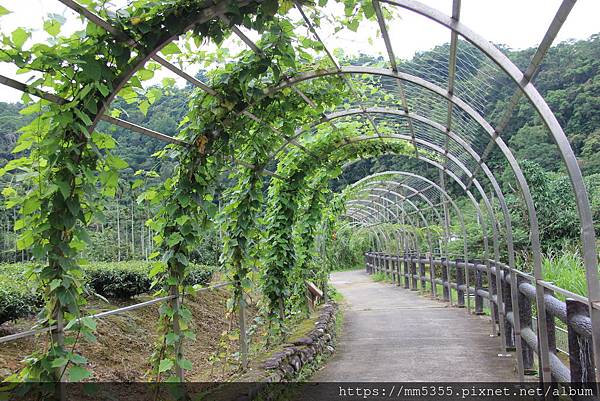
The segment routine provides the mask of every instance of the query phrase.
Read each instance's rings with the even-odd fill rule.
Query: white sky
[[[462,0],[461,21],[475,31],[492,42],[505,44],[515,49],[527,48],[538,44],[544,34],[562,0]],[[75,14],[56,0],[0,0],[0,4],[14,13],[0,17],[0,30],[5,33],[9,33],[20,26],[28,27],[34,30],[32,43],[45,40],[48,36],[43,30],[43,21],[48,13],[62,14],[68,20],[62,32],[71,32],[80,28],[82,24]],[[428,50],[435,46],[449,41],[450,35],[448,30],[426,19],[406,10],[401,10],[399,19],[387,22],[392,39],[396,56],[403,59],[409,59],[417,51]],[[358,34],[343,31],[334,35],[323,25],[320,32],[330,48],[343,48],[346,53],[386,54],[382,39],[376,37],[377,32],[376,24],[372,23],[360,30]],[[600,0],[579,0],[564,25],[555,43],[569,39],[584,39],[600,31]],[[21,92],[0,85],[0,101],[13,102],[20,100]],[[14,67],[5,63],[0,63],[0,73],[23,82],[29,79],[31,75],[17,75]],[[450,14],[452,0],[421,0],[422,2]],[[175,77],[170,72],[161,72],[156,74],[155,82],[166,76]],[[340,11],[339,7],[329,7],[326,12],[336,14]],[[191,64],[185,71],[195,73],[199,67]],[[123,4],[124,0],[113,0],[113,3]]]

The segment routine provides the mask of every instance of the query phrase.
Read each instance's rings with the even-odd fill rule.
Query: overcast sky
[[[561,2],[560,0],[462,0],[461,21],[472,29],[492,42],[505,44],[515,49],[520,49],[538,45]],[[436,45],[448,42],[450,36],[448,30],[426,19],[408,11],[402,9],[397,20],[387,21],[396,56],[403,59],[409,59],[417,51],[430,49]],[[63,30],[67,32],[79,29],[82,25],[76,15],[56,0],[0,0],[0,4],[13,13],[0,18],[0,30],[8,34],[20,26],[28,27],[34,30],[34,40],[41,41],[47,37],[42,28],[44,18],[50,13],[61,14],[67,18],[67,22]],[[557,38],[557,42],[569,39],[584,39],[600,31],[600,0],[579,0],[570,15]],[[322,27],[322,35],[331,48],[343,48],[346,53],[362,53],[384,54],[385,50],[382,40],[375,37],[376,33],[375,23],[361,30],[359,35],[349,32],[343,32],[333,35],[326,27]],[[17,91],[1,86],[0,91],[0,101],[17,101],[22,95]],[[451,10],[451,0],[420,0],[448,14]],[[24,75],[16,76],[14,67],[0,62],[0,73],[25,82],[30,76]],[[340,12],[339,8],[331,7],[326,11],[333,14]],[[189,66],[190,73],[198,70],[199,66]],[[170,74],[165,72],[157,75],[159,79]],[[125,0],[112,0],[113,3],[122,4]]]

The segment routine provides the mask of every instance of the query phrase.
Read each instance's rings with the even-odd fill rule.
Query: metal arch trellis
[[[414,195],[419,195],[434,211],[442,227],[445,227],[444,235],[446,246],[446,258],[448,255],[447,247],[448,241],[446,222],[442,217],[429,199],[423,194],[402,182],[397,181],[388,178],[384,181],[371,181],[374,179],[390,175],[395,176],[412,177],[424,181],[437,190],[453,207],[459,218],[463,239],[463,252],[464,260],[468,260],[467,240],[464,219],[460,210],[450,195],[441,187],[432,181],[422,176],[413,173],[394,171],[388,171],[390,172],[378,173],[366,177],[352,185],[353,188],[361,188],[364,186],[366,190],[381,190],[396,193],[386,188],[380,188],[377,186],[389,183],[404,187],[412,191]],[[487,237],[486,230],[482,230],[485,242]],[[432,290],[435,296],[435,287],[432,282]]]
[[[362,219],[368,219],[373,218],[373,221],[377,221],[376,215],[371,211],[366,211],[363,209],[358,209],[358,208],[353,211],[357,215]],[[377,226],[378,227],[375,227],[376,232],[382,236],[384,240],[384,242],[379,242],[378,240],[378,244],[381,250],[384,250],[383,243],[386,243],[387,244],[391,242],[390,241],[385,231],[381,227]]]
[[[445,16],[433,9],[411,0],[380,0],[383,2],[411,10],[451,29],[451,51],[450,76],[454,76],[454,69],[456,65],[456,46],[458,35],[463,36],[481,50],[504,70],[518,85],[521,93],[527,96],[548,126],[564,160],[573,186],[582,228],[582,238],[588,290],[588,307],[595,332],[600,332],[600,288],[597,275],[597,258],[594,232],[587,194],[576,161],[562,130],[546,104],[531,83],[533,77],[546,51],[573,5],[574,1],[565,0],[526,72],[522,73],[498,50],[471,31],[458,21],[460,10],[460,1],[453,1],[452,17]],[[539,252],[539,239],[536,234],[537,222],[530,194],[523,177],[515,169],[519,171],[517,162],[513,159],[508,161],[516,174],[528,208],[532,236],[536,283],[538,290],[538,309],[542,316],[545,312],[542,290],[544,285]],[[142,59],[120,78],[120,82],[108,98],[90,130],[94,129],[104,110],[131,76],[151,58],[189,81],[191,77],[172,65],[156,55],[162,47],[175,38],[170,38]],[[550,381],[549,363],[546,355],[548,347],[541,335],[540,339],[542,368],[544,381]],[[103,21],[96,18],[85,8],[70,0],[59,0],[101,26]],[[600,367],[600,339],[593,337],[595,365]],[[131,125],[125,127],[144,134],[157,137],[156,132]],[[511,151],[495,139],[500,139],[498,130],[493,130],[495,137],[494,142],[499,146],[505,155]],[[452,79],[449,83],[446,97],[450,100],[455,98],[452,92]],[[213,16],[223,12],[216,4],[209,10]],[[0,82],[15,87],[13,82],[0,76]],[[45,98],[50,98],[46,95],[33,88],[32,94]],[[478,161],[479,165],[483,167],[486,156],[485,151]],[[337,65],[337,74],[343,74],[344,67]],[[446,129],[450,131],[451,124],[450,114]],[[449,101],[449,108],[458,103]],[[165,135],[158,139],[170,141]],[[123,124],[116,119],[108,122]],[[596,381],[600,378],[600,373],[596,372]],[[471,172],[471,180],[475,177],[475,172]],[[195,85],[205,90],[197,81]],[[446,145],[445,154],[450,155]],[[370,120],[370,113],[364,112]],[[385,21],[379,25],[385,27]],[[482,119],[486,126],[491,127]],[[380,1],[375,1],[378,7]]]
[[[488,230],[480,208],[479,204],[471,193],[468,188],[458,177],[438,163],[421,156],[419,159],[426,162],[449,175],[466,193],[474,207],[477,213],[479,223],[482,227],[484,247],[484,255],[486,263],[488,267],[488,280],[491,280],[489,265],[488,239],[487,234]],[[448,200],[458,212],[459,218],[461,215],[460,211],[449,195],[439,186],[430,180],[420,177],[431,185],[437,188]],[[376,177],[396,174],[401,175],[411,175],[411,173],[401,172],[383,172],[368,177],[354,184],[356,186],[363,182]],[[522,356],[519,352],[517,356],[519,374],[522,378],[523,372],[523,367]],[[520,333],[520,323],[518,315],[514,321],[515,333]],[[495,228],[498,223],[494,214],[490,212],[490,217],[493,222],[492,227]],[[511,295],[512,303],[518,307],[518,299],[513,292]],[[498,236],[494,234],[494,249],[498,249]],[[505,343],[504,332],[502,329],[500,333],[502,337],[502,348]],[[518,351],[521,351],[521,344],[517,340],[517,345]],[[492,321],[492,332],[495,333],[495,325]],[[488,196],[482,191],[481,193],[482,197]],[[487,206],[490,202],[484,202]],[[388,179],[388,182],[395,182],[393,181]],[[494,228],[494,233],[497,231]],[[385,181],[381,181],[383,184]]]
[[[407,203],[413,208],[423,224],[423,228],[427,234],[428,239],[428,243],[430,252],[432,251],[430,235],[431,228],[427,218],[422,213],[421,209],[403,195],[390,191],[386,192],[396,195],[398,199],[402,199],[402,202],[396,202],[386,197],[379,195],[374,194],[365,189],[356,193],[357,195],[361,193],[367,193],[369,198],[373,198],[377,201],[380,200],[385,201],[392,206],[396,206],[398,210],[402,213],[402,218],[410,218],[410,214],[405,212],[404,208],[402,206],[403,203]],[[416,226],[412,221],[411,223]]]
[[[387,193],[392,194],[398,198],[396,199],[401,201],[398,207],[402,209],[401,204],[405,202],[411,205],[424,223],[427,236],[428,247],[430,255],[434,255],[434,251],[431,238],[431,229],[426,217],[423,215],[422,210],[418,207],[406,196],[394,191],[385,188],[375,187],[365,187],[355,193],[358,194],[362,192],[370,193],[369,196],[376,196],[371,194],[370,191]],[[405,184],[401,184],[407,189],[413,192],[413,194],[418,193],[420,197],[428,203],[440,221],[440,225],[443,224],[441,217],[429,199],[412,187]],[[445,255],[448,255],[447,245],[448,247],[448,239],[445,235],[444,240]],[[432,293],[435,297],[435,285],[432,281]],[[387,198],[377,196],[382,199],[386,199],[394,205],[395,202]],[[369,183],[376,185],[381,182],[377,182],[373,183]]]
[[[409,218],[409,216],[402,207],[398,204],[384,197],[376,195],[370,194],[369,193],[369,197],[375,197],[371,200],[357,199],[347,201],[346,204],[351,205],[359,204],[364,206],[366,204],[371,205],[378,205],[391,214],[392,214],[396,222],[400,221],[399,215],[393,212],[391,208],[379,202],[385,200],[392,204],[393,206],[397,206],[400,212],[400,216]],[[418,214],[421,220],[425,224],[424,228],[428,227],[428,223],[426,218],[422,214],[419,209],[413,202],[407,201],[415,210]],[[411,219],[411,224],[416,227],[419,226]],[[385,220],[381,221],[384,222],[389,221],[389,217],[385,215]]]
[[[574,192],[581,224],[581,234],[584,251],[584,263],[586,267],[586,275],[588,291],[588,306],[593,326],[596,332],[600,332],[600,285],[597,268],[598,264],[593,221],[590,205],[582,175],[575,156],[563,131],[555,116],[530,80],[536,68],[526,76],[502,53],[492,45],[460,22],[434,9],[412,0],[382,0],[387,3],[409,9],[434,21],[448,28],[462,36],[481,50],[503,69],[506,73],[519,87],[540,115],[543,121],[547,125],[565,163]],[[550,364],[547,352],[548,347],[547,340],[542,338],[540,355],[543,379],[546,383],[551,381]],[[540,320],[545,320],[545,312],[542,286],[536,282],[538,289],[537,299],[540,315]],[[534,251],[534,265],[536,280],[543,280],[541,264],[541,255]],[[600,338],[594,338],[593,343],[595,364],[600,367]],[[553,24],[550,28],[548,42],[551,42],[552,31],[560,29],[560,24]],[[600,368],[595,373],[596,381],[600,381]],[[564,10],[564,14],[568,14],[568,10]],[[539,244],[539,237],[535,239]],[[538,58],[542,58],[543,52]]]
[[[369,73],[405,79],[418,84],[446,98],[459,106],[478,122],[493,139],[507,160],[514,174],[525,201],[528,212],[530,228],[532,232],[531,240],[534,257],[534,264],[540,268],[536,270],[536,279],[542,281],[541,268],[541,245],[539,239],[539,231],[537,219],[530,192],[527,182],[516,160],[502,139],[498,137],[494,137],[494,131],[490,124],[478,114],[470,106],[454,95],[445,93],[442,89],[424,80],[401,73],[395,73],[383,69],[358,67],[341,67],[341,73]],[[332,75],[336,73],[335,71],[320,72],[316,74],[312,73],[296,78],[299,81],[310,79],[314,76],[323,75]],[[499,199],[502,204],[502,210],[506,217],[508,212],[504,204],[504,199],[503,195],[498,195]],[[540,332],[547,333],[544,329],[545,319],[540,319]],[[540,294],[540,299],[538,299],[538,307],[541,311],[544,302]],[[543,283],[538,282],[538,293],[542,292]],[[514,263],[514,251],[509,253],[511,256],[509,262]],[[512,248],[512,230],[508,230],[510,238],[510,247]],[[542,339],[541,349],[548,349],[545,345],[546,340]],[[486,174],[493,176],[490,170],[482,166]],[[542,364],[547,367],[545,371],[549,372],[549,362],[545,364],[542,357]],[[445,152],[441,153],[448,158],[450,158],[450,153]],[[499,186],[493,184],[495,190],[499,191]],[[471,178],[475,178],[473,173],[467,174]],[[497,247],[494,247],[495,253],[497,255]],[[288,84],[294,82],[294,80],[290,80]],[[495,224],[491,226],[495,229]],[[544,315],[545,311],[540,312]]]
[[[371,224],[373,229],[383,237],[386,244],[391,244],[390,237],[389,239],[387,232],[380,226],[388,222],[378,220],[378,216],[381,216],[380,212],[373,208],[364,204],[360,204],[360,205],[349,208],[347,212],[349,217],[354,218],[354,216],[358,216],[361,222],[369,221],[370,222],[378,222],[375,224]],[[418,241],[416,233],[404,227],[396,229],[401,231],[404,237],[410,237],[413,243],[413,247],[417,248]],[[386,249],[379,242],[379,246],[382,251]]]
[[[474,159],[478,162],[478,167],[481,167],[491,183],[498,197],[504,216],[507,228],[507,240],[509,256],[509,265],[514,268],[514,249],[512,237],[512,230],[510,218],[503,194],[495,178],[487,166],[480,160],[478,155],[471,147],[471,146],[450,130],[446,130],[446,142],[443,151],[439,148],[435,150],[444,155],[447,161],[444,166],[445,171],[450,159],[460,165],[459,161],[449,153],[447,149],[448,141],[451,137],[455,141],[460,144],[463,149]],[[444,130],[442,126],[421,116],[415,115],[407,115],[403,112],[395,110],[388,110],[381,108],[375,108],[370,112],[377,113],[392,114],[419,120],[424,122],[440,131]],[[461,166],[466,173],[469,180],[468,186],[475,181],[474,174],[468,171],[467,166]],[[347,115],[353,114],[354,110],[348,110],[344,112],[339,112],[329,118],[338,118]],[[496,261],[498,257],[498,251],[495,246]],[[478,188],[482,193],[482,190]]]
[[[372,231],[368,233],[373,235],[372,237],[373,241],[373,249],[380,249],[380,246],[378,242],[378,238],[374,232],[377,226],[383,224],[379,222],[375,223],[371,223],[361,219],[355,215],[347,217],[352,221],[345,222],[340,225],[340,229],[344,229],[346,227],[355,227],[366,228]]]
[[[115,123],[126,128],[137,130],[139,132],[145,134],[153,134],[150,130],[142,131],[145,129],[140,130],[141,127],[138,127],[130,123],[122,121],[109,117],[111,122]],[[206,91],[211,95],[215,95],[215,92],[206,85],[194,79],[190,82],[200,88]],[[96,16],[95,17],[88,11],[89,15],[85,15],[94,22],[97,23],[101,20],[100,24],[105,27],[110,25]],[[71,8],[76,9],[76,3],[70,0],[65,3],[71,7]],[[160,137],[160,139],[171,138],[164,135],[159,134],[157,135],[155,134],[150,136]],[[238,161],[238,164],[244,165],[251,168],[255,167],[242,161]],[[341,71],[339,67],[332,57],[332,60],[336,66],[339,73]],[[250,114],[250,117],[255,120],[261,122],[257,117]],[[171,65],[168,69],[174,70],[178,70],[177,68]],[[296,142],[293,137],[292,140],[287,140],[287,143],[292,143]],[[369,117],[371,115],[368,113],[364,113],[368,116],[370,121],[372,122],[372,118]],[[269,175],[276,176],[275,174],[267,171],[266,173]],[[411,131],[411,135],[414,143],[414,132]],[[257,50],[256,45],[251,46],[253,50]],[[183,76],[183,73],[180,69],[178,75]],[[162,64],[170,64],[163,60]],[[293,79],[286,82],[289,83],[293,83]],[[300,146],[305,152],[307,150],[300,145]],[[247,43],[248,43],[248,40],[243,40]],[[329,119],[325,119],[326,121],[330,121]],[[306,98],[304,95],[303,97],[305,100]],[[244,113],[248,113],[246,110]],[[111,30],[114,31],[114,28]]]

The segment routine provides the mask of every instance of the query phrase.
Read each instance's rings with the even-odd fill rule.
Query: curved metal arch
[[[377,226],[379,226],[386,223],[379,222],[371,223],[372,222],[363,221],[352,216],[345,216],[354,219],[353,221],[349,221],[345,222],[340,226],[340,230],[345,228],[348,227],[356,227],[368,229],[372,229]],[[373,248],[376,249],[378,248]]]
[[[383,250],[384,248],[382,245],[378,235],[378,230],[380,230],[380,228],[376,227],[382,223],[368,223],[355,218],[355,220],[353,223],[357,224],[359,227],[366,226],[370,231],[369,235],[372,236],[373,240],[373,245],[375,250]]]
[[[365,204],[359,204],[364,207],[362,208],[355,207],[354,209],[351,209],[353,212],[358,214],[364,219],[374,219],[374,221],[377,221],[377,218],[374,212],[364,210]],[[386,232],[380,227],[375,228],[381,235],[384,239],[386,244],[390,244],[391,242]],[[381,213],[377,209],[370,207],[370,209],[375,210],[379,214]],[[383,251],[385,248],[380,244],[380,247]],[[380,222],[383,224],[384,222]],[[351,217],[353,216],[348,216]]]
[[[367,209],[376,213],[385,219],[386,218],[381,211],[371,206],[371,205],[376,204],[383,207],[385,210],[394,215],[394,218],[398,221],[400,220],[397,214],[388,207],[386,205],[369,200],[358,200],[353,200],[345,202],[351,205],[355,204]],[[369,216],[377,219],[376,215],[374,213],[370,213]],[[405,211],[402,210],[403,215],[406,215]],[[383,221],[384,224],[389,221]],[[412,223],[412,218],[411,221]]]
[[[365,225],[371,228],[375,228],[385,239],[386,242],[389,243],[389,239],[386,233],[380,226],[387,223],[375,220],[377,222],[369,222],[367,219],[374,217],[374,214],[369,214],[361,209],[352,209],[360,215],[361,215],[364,220],[357,219],[353,216],[348,216],[348,217],[356,219],[361,225]],[[403,232],[403,238],[408,237],[408,241],[412,243],[414,248],[416,248],[416,234],[405,228],[399,228],[395,230]],[[385,247],[383,247],[376,234],[376,238],[379,245],[379,250],[385,250]]]
[[[475,150],[461,137],[450,130],[446,130],[444,126],[420,115],[394,109],[376,108],[365,109],[373,113],[389,114],[401,116],[417,120],[432,126],[451,138],[456,142],[481,166],[482,170],[490,182],[498,198],[504,218],[506,229],[506,237],[509,259],[508,263],[511,268],[515,268],[514,240],[512,234],[512,226],[510,214],[507,207],[503,193],[494,175],[485,163],[484,164]],[[357,114],[364,114],[364,110],[360,109],[352,109],[344,111],[336,112],[332,113],[327,117],[328,121],[350,115]],[[473,174],[451,153],[444,151],[439,153],[446,157],[448,157],[456,164],[463,168],[467,176],[474,181]],[[503,152],[509,161],[514,160],[516,168],[520,172],[520,168],[507,148]],[[413,143],[417,142],[432,143],[421,139],[415,140],[415,138],[411,137]],[[491,127],[484,127],[493,138],[493,129]],[[514,173],[517,174],[517,180],[525,186],[527,185],[526,180],[519,181],[517,172]],[[308,130],[301,131],[295,138],[297,137]],[[321,123],[314,124],[313,127]],[[535,230],[531,226],[530,230]]]
[[[378,227],[374,227],[375,231],[375,242],[377,246],[377,248],[383,250],[384,248],[382,242],[379,237],[378,233],[381,234],[385,241],[389,241],[385,235],[382,230]],[[356,221],[363,222],[368,221],[369,215],[365,213],[364,214],[360,213],[357,213],[360,218],[353,216],[348,216],[351,218],[355,219]]]
[[[596,331],[600,331],[600,284],[598,280],[596,243],[591,210],[582,175],[575,157],[566,137],[555,117],[541,96],[532,84],[514,64],[495,47],[457,20],[423,4],[410,0],[382,0],[389,4],[405,8],[424,16],[450,29],[463,37],[481,50],[514,80],[536,109],[548,127],[566,165],[574,192],[579,214],[584,252],[584,261],[586,268],[586,276],[588,291],[588,304],[593,326]],[[534,249],[534,264],[536,280],[542,280],[541,257]],[[546,352],[542,352],[542,368],[544,381],[550,381],[549,362]],[[600,365],[600,345],[598,339],[593,340],[595,365]],[[539,313],[544,315],[543,298],[537,298]],[[532,216],[529,212],[530,226],[537,228],[537,221],[532,221]],[[528,210],[531,202],[530,194],[525,194]],[[600,371],[596,371],[596,381],[600,381]],[[543,340],[542,349],[547,349],[547,341]],[[144,65],[147,60],[141,59],[138,64]],[[539,243],[539,238],[532,239],[532,243]],[[99,119],[100,113],[94,121],[94,127]],[[105,109],[107,102],[103,102],[101,109]],[[162,47],[174,39],[170,38]],[[538,288],[538,293],[542,293],[542,288]],[[133,73],[127,79],[121,80],[127,82]],[[542,325],[545,319],[541,316]],[[152,51],[159,51],[160,47]],[[116,95],[117,88],[113,91]],[[193,25],[186,29],[192,29]],[[540,287],[538,282],[535,286]],[[135,65],[132,70],[136,70]],[[543,293],[538,296],[543,297]]]
[[[394,191],[389,190],[384,188],[375,188],[365,187],[356,193],[366,193],[369,197],[374,196],[381,199],[385,200],[395,206],[400,207],[397,202],[385,197],[370,193],[370,191],[375,191],[388,193],[394,195],[397,199],[407,203],[412,206],[416,213],[418,214],[425,225],[425,227],[429,227],[429,223],[427,219],[423,214],[420,208],[406,196]],[[415,193],[425,197],[410,186],[405,186]],[[428,205],[433,206],[429,200]]]
[[[468,262],[468,245],[465,225],[462,213],[450,195],[442,188],[434,182],[422,176],[412,173],[396,171],[390,171],[373,174],[362,179],[353,184],[354,187],[361,185],[365,182],[367,186],[364,188],[375,189],[379,189],[370,187],[368,185],[376,185],[389,183],[393,183],[409,189],[424,199],[435,213],[443,226],[445,225],[440,214],[428,198],[418,191],[402,182],[392,180],[378,181],[370,181],[370,179],[380,176],[389,175],[407,176],[420,179],[437,189],[451,204],[459,219],[461,227],[463,240],[463,252],[464,260]],[[446,245],[446,259],[449,256],[448,247],[449,238],[447,238],[447,232],[444,230],[444,234]],[[487,234],[483,230],[484,242],[487,247]],[[468,279],[469,267],[465,268],[467,280],[466,282],[468,287]],[[467,297],[467,307],[470,312],[470,301]],[[384,190],[390,192],[389,188]],[[435,285],[432,280],[432,286]]]
[[[340,230],[345,228],[349,226],[350,227],[359,227],[373,230],[377,226],[383,224],[379,222],[375,223],[370,223],[361,220],[353,216],[345,216],[353,219],[353,221],[346,222],[340,226]],[[373,240],[374,249],[382,249],[379,243],[379,239],[376,233],[372,232],[368,235],[373,235],[374,241]]]
[[[438,130],[452,139],[460,146],[481,166],[482,170],[490,182],[497,196],[504,218],[506,229],[509,265],[511,268],[515,268],[514,240],[512,233],[512,224],[510,214],[502,191],[494,175],[488,167],[486,163],[482,161],[477,152],[461,137],[452,131],[446,129],[443,125],[424,117],[414,113],[408,113],[403,110],[384,108],[370,108],[366,109],[368,112],[373,113],[395,115],[420,121]],[[332,113],[327,117],[331,120],[351,115],[363,114],[365,112],[360,109],[350,109]],[[414,137],[410,139],[414,142]],[[307,132],[307,130],[301,132]]]
[[[411,75],[380,68],[358,67],[343,67],[339,70],[328,70],[318,73],[311,73],[296,77],[299,82],[321,76],[342,74],[363,73],[385,76],[411,82],[435,93],[458,106],[477,122],[497,145],[507,160],[510,167],[514,174],[519,187],[523,195],[528,212],[531,237],[532,253],[538,257],[541,270],[541,245],[539,239],[539,227],[535,210],[528,184],[517,161],[512,153],[501,138],[496,135],[494,130],[488,122],[463,100],[432,83]],[[509,266],[515,269],[514,254],[514,247],[512,235],[512,226],[505,200],[501,190],[489,168],[480,163],[481,159],[473,149],[462,139],[458,135],[454,135],[455,139],[477,162],[481,166],[484,173],[490,180],[499,200],[507,229],[507,237],[509,260]],[[490,215],[495,215],[484,192],[477,188],[484,199]],[[498,224],[492,220],[492,224],[494,239],[498,237],[497,230]],[[499,249],[495,240],[494,245],[494,253],[498,261]],[[473,173],[465,172],[476,186],[480,186],[474,180]],[[439,153],[447,157],[452,154],[444,151]],[[282,87],[294,82],[294,78],[285,83]],[[541,324],[541,329],[544,330],[545,320]],[[516,331],[520,331],[519,325],[515,324]],[[496,288],[500,295],[503,288]],[[411,142],[415,143],[416,139],[411,136]],[[543,302],[541,296],[536,302]],[[541,310],[541,315],[545,315],[545,310]],[[317,124],[327,120],[327,116],[321,121]],[[537,288],[542,292],[544,288]],[[545,348],[542,342],[541,349]],[[512,303],[517,304],[514,299]],[[534,255],[534,265],[536,260]]]
[[[366,224],[371,226],[373,227],[369,227],[370,233],[370,235],[372,235],[374,245],[374,249],[377,251],[383,251],[385,250],[387,245],[380,239],[380,236],[383,236],[381,228],[377,226],[377,224],[372,223],[370,224]],[[367,223],[361,222],[359,223],[361,226]]]
[[[367,191],[371,191],[384,192],[395,195],[404,201],[413,203],[401,194],[385,187],[374,187],[369,185],[376,185],[390,183],[398,184],[398,185],[411,191],[412,193],[421,198],[428,204],[435,214],[440,223],[438,223],[442,226],[444,225],[442,217],[431,201],[423,194],[419,191],[408,185],[397,181],[387,180],[385,181],[371,181],[363,188],[358,192]],[[460,222],[463,240],[466,247],[466,231],[462,214],[459,209],[455,209],[458,213]],[[450,239],[446,238],[446,247],[449,240]],[[468,260],[465,253],[465,260]],[[448,251],[446,249],[446,255],[448,255]]]
[[[423,157],[418,158],[432,165],[450,176],[465,192],[475,208],[478,218],[479,223],[482,228],[484,247],[484,257],[487,268],[489,282],[491,282],[491,270],[489,260],[489,247],[487,233],[488,232],[487,225],[477,201],[465,184],[455,175],[450,170],[445,170],[443,166],[438,163]],[[352,185],[354,188],[370,178],[396,173],[399,175],[417,176],[415,174],[397,171],[389,171],[387,172],[377,173],[363,178]],[[457,210],[458,208],[449,195],[440,187],[432,181],[424,177],[422,177],[425,181],[434,186],[450,201],[454,209]],[[495,324],[492,319],[492,332],[495,336]],[[494,243],[495,245],[497,242],[497,235],[493,235]],[[494,221],[495,215],[491,214],[491,220]],[[502,330],[500,335],[504,336],[504,332]],[[503,341],[502,348],[505,342],[504,338],[502,338]],[[482,196],[486,197],[485,192],[483,192]],[[387,181],[381,181],[379,182],[384,183]],[[496,226],[493,222],[492,227]],[[520,354],[516,357],[521,358]],[[487,206],[489,204],[484,202]],[[386,180],[389,182],[392,180]]]
[[[390,190],[386,188],[374,187],[366,187],[362,189],[357,193],[362,193],[381,192],[393,195],[396,197],[396,202],[392,201],[391,199],[385,198],[392,202],[397,203],[398,201],[403,202],[409,202],[413,204],[406,196],[395,191]],[[426,225],[426,229],[430,251],[433,254],[433,250],[431,238],[431,230],[429,222],[420,209],[413,205],[413,207],[417,213],[421,216],[421,220],[425,220],[424,221]],[[405,187],[408,188],[415,194],[423,197],[426,201],[435,214],[437,219],[441,221],[439,213],[434,207],[432,203],[423,195],[411,187],[407,186]]]
[[[136,73],[144,67],[148,61],[157,55],[165,46],[178,39],[180,35],[193,29],[196,25],[204,23],[211,19],[226,13],[228,9],[228,4],[224,2],[218,2],[211,5],[207,6],[197,19],[193,21],[180,32],[164,38],[155,48],[147,51],[146,55],[136,60],[119,76],[112,82],[113,90],[103,99],[99,99],[102,103],[98,110],[96,116],[88,128],[90,132],[94,131],[97,125],[100,121],[107,108],[112,102],[121,90],[133,76]],[[77,3],[60,0],[63,3],[87,18],[96,25],[103,26],[101,19],[97,18],[90,12],[86,13],[77,10],[74,6],[77,7]],[[239,6],[243,6],[249,4],[250,0],[237,0]],[[143,50],[148,50],[142,47]]]
[[[388,212],[392,214],[396,221],[400,221],[398,215],[391,210],[388,206],[373,200],[363,200],[355,199],[346,202],[346,204],[355,205],[359,205],[364,208],[374,211],[384,219],[386,218],[381,211],[370,205],[376,205],[380,206]],[[411,219],[411,224],[416,227],[417,226],[412,219],[406,213],[402,207],[402,216],[405,216]],[[418,236],[414,233],[414,241],[417,247],[419,243]],[[369,216],[375,218],[377,218],[374,213]]]
[[[395,134],[387,134],[389,135],[371,136],[360,136],[348,139],[348,141],[340,145],[338,149],[356,142],[368,140],[391,139],[397,139],[407,141],[414,141],[439,154],[444,155],[444,154],[458,166],[473,182],[485,203],[490,216],[493,223],[492,227],[497,229],[497,221],[489,200],[483,188],[478,181],[470,172],[459,159],[448,153],[445,153],[442,148],[426,140],[416,138],[414,139],[407,135]],[[451,172],[442,165],[441,168],[444,172]],[[419,156],[419,160],[427,160],[429,159]],[[466,190],[466,185],[462,183],[461,187]],[[458,180],[461,184],[462,180]]]
[[[425,225],[424,228],[426,227],[428,247],[431,254],[433,251],[431,239],[431,235],[428,228],[429,226],[429,222],[422,213],[419,207],[418,207],[411,201],[404,196],[400,194],[393,192],[396,195],[402,198],[402,202],[406,202],[413,207],[419,216],[421,220]],[[402,209],[403,213],[408,217],[403,207],[392,200],[372,193],[368,193],[368,197],[375,197],[378,199],[385,200],[398,207]],[[387,191],[391,193],[391,191]]]
[[[541,271],[541,246],[539,234],[539,225],[530,189],[517,161],[508,147],[501,138],[496,135],[494,130],[488,122],[471,107],[455,95],[423,79],[387,69],[363,67],[342,67],[338,70],[334,69],[308,73],[298,76],[279,86],[284,87],[289,86],[295,82],[299,82],[321,76],[358,73],[386,76],[411,82],[440,95],[459,107],[469,115],[488,133],[506,158],[522,193],[528,213],[529,224],[531,233],[531,246],[534,257],[534,265],[537,293],[536,304],[540,313],[540,329],[545,334],[545,309],[543,305],[543,286],[539,283],[543,278]],[[590,293],[595,292],[597,296],[588,298],[590,315],[595,315],[593,322],[594,328],[600,332],[600,283],[598,283],[596,268],[597,262],[595,252],[595,239],[587,195],[585,194],[585,206],[587,210],[586,215],[582,218],[580,199],[577,200],[581,222],[587,219],[589,228],[582,230],[582,239],[585,235],[587,239],[583,241],[585,250],[584,260],[586,264],[586,272],[592,271],[593,280],[586,274],[588,281],[588,289]],[[596,364],[600,364],[600,345],[595,342],[594,347]],[[547,354],[542,361],[546,373],[545,380],[548,381],[549,369]],[[548,349],[548,338],[543,338],[540,344],[541,349]],[[590,281],[592,281],[595,287],[590,287]],[[591,244],[593,252],[588,251]],[[593,309],[597,303],[599,309]],[[600,372],[596,380],[600,381]],[[577,191],[575,195],[577,199]]]
[[[458,176],[446,169],[439,163],[423,157],[419,157],[419,160],[424,161],[450,176],[465,192],[468,196],[475,209],[479,219],[480,225],[482,225],[482,230],[484,242],[484,246],[485,260],[489,259],[487,230],[487,225],[477,201],[470,191]],[[356,187],[366,180],[379,176],[390,174],[407,175],[422,179],[429,184],[435,187],[446,197],[460,217],[462,217],[458,207],[449,194],[434,182],[424,177],[412,173],[397,171],[389,171],[387,172],[377,173],[363,178],[352,185],[352,187]],[[494,220],[495,216],[492,212],[491,219]],[[485,192],[483,192],[481,196],[486,197]],[[402,184],[401,182],[397,182],[395,183]],[[391,182],[391,180],[387,180],[387,182]],[[383,183],[386,181],[381,181],[379,182]]]
[[[395,5],[411,10],[440,24],[459,34],[483,52],[492,60],[515,82],[539,114],[551,133],[553,139],[566,166],[577,204],[581,230],[581,239],[583,244],[588,294],[588,306],[593,327],[596,332],[600,332],[600,309],[596,309],[596,304],[600,302],[600,283],[598,279],[598,256],[596,246],[596,240],[591,209],[582,174],[571,146],[559,123],[549,107],[530,80],[526,79],[524,74],[497,48],[459,21],[423,4],[410,0],[382,0],[390,4]],[[551,382],[551,377],[549,363],[549,356],[547,352],[540,352],[544,382]],[[545,312],[543,296],[543,289],[540,284],[536,282],[537,292],[536,298],[540,320],[545,320]],[[541,255],[534,255],[535,280],[542,280]],[[597,337],[593,339],[594,359],[596,366],[600,366],[600,342]],[[543,350],[548,350],[547,338],[543,338],[541,344]],[[595,379],[600,383],[600,368],[595,371]]]
[[[368,196],[377,196],[370,193],[373,190],[378,190],[395,195],[399,199],[410,204],[419,215],[425,226],[426,231],[430,262],[434,254],[434,250],[428,221],[417,206],[405,196],[396,192],[381,188],[370,188],[366,187],[360,189],[358,193],[362,193],[364,191],[370,195]],[[434,208],[432,203],[422,194],[409,186],[405,186],[424,198],[432,208],[441,223],[441,217],[438,211]],[[433,275],[431,275],[430,280],[432,287],[432,292],[435,297],[435,284]],[[448,238],[445,238],[445,253],[448,254]],[[394,204],[396,203],[390,199],[384,197],[380,197]],[[418,247],[416,251],[420,253],[420,247]],[[433,266],[430,264],[431,268],[433,272]]]

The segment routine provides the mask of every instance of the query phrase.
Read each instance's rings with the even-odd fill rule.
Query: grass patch
[[[376,282],[390,281],[387,275],[385,273],[381,272],[377,272],[371,275],[371,279]]]
[[[329,290],[329,295],[332,300],[339,304],[343,302],[344,301],[344,297],[338,290],[333,287],[330,287]]]

